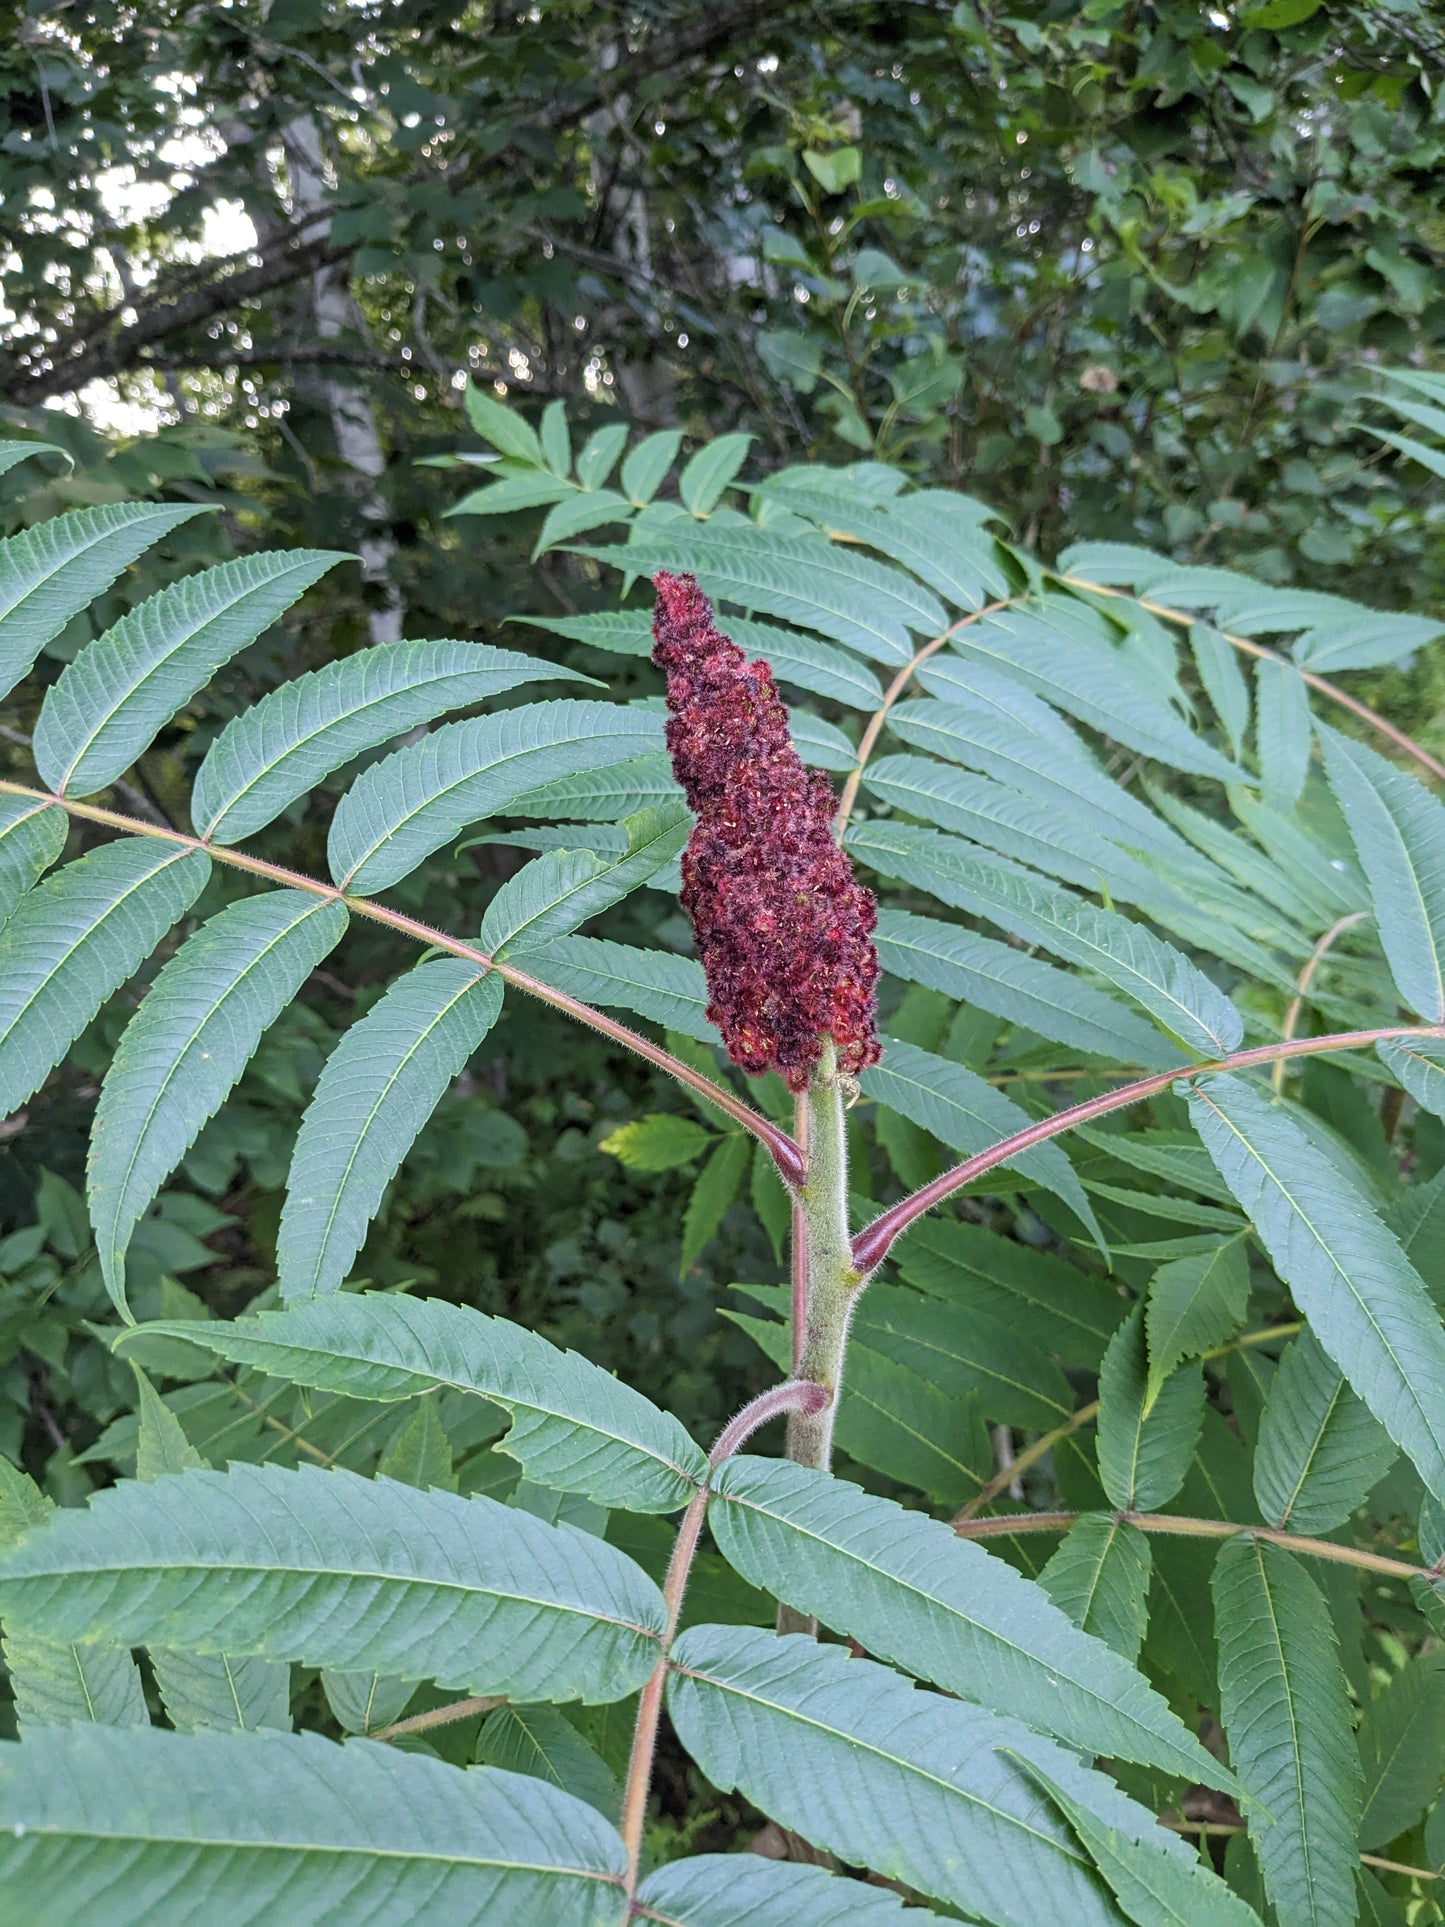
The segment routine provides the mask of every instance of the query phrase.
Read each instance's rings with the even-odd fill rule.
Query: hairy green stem
[[[48,802],[83,820],[201,852],[216,861],[282,886],[343,904],[350,913],[384,925],[408,937],[496,972],[505,982],[549,1004],[642,1057],[715,1106],[766,1146],[790,1191],[802,1180],[803,1155],[790,1136],[731,1092],[629,1027],[507,963],[497,961],[480,948],[369,899],[350,896],[340,887],[192,835],[11,781],[0,780],[0,792]]]
[[[787,1456],[799,1464],[827,1470],[830,1464],[832,1436],[848,1331],[861,1280],[852,1260],[849,1235],[846,1130],[843,1082],[836,1065],[836,1054],[830,1040],[808,1089],[808,1173],[799,1195],[805,1238],[807,1294],[806,1320],[798,1353],[797,1377],[826,1387],[833,1397],[819,1413],[793,1412],[788,1425]]]

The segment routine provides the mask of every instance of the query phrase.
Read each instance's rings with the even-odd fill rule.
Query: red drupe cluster
[[[855,1072],[879,1060],[874,991],[880,965],[870,936],[877,922],[874,898],[858,884],[831,831],[836,804],[828,778],[805,768],[791,740],[786,713],[767,663],[752,660],[715,626],[711,606],[692,576],[656,575],[653,659],[668,675],[667,741],[675,773],[698,820],[682,861],[682,905],[691,919],[710,994],[708,1017],[719,1027],[733,1062],[754,1075],[776,1068],[795,1092],[804,1089],[830,1035],[835,1041],[840,1069]]]

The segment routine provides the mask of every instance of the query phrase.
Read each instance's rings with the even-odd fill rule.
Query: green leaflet
[[[26,674],[42,649],[153,542],[201,513],[215,512],[204,507],[121,503],[80,509],[49,519],[0,542],[0,697],[7,695]]]
[[[886,908],[880,910],[875,941],[885,970],[1078,1049],[1150,1070],[1185,1062],[1185,1054],[1127,1007],[1075,976],[1011,946],[952,924]]]
[[[1051,1360],[1007,1319],[978,1309],[965,1321],[943,1302],[895,1286],[874,1284],[861,1297],[853,1325],[859,1342],[885,1354],[955,1398],[976,1389],[988,1418],[1045,1431],[1065,1421],[1073,1410],[1073,1397],[1066,1380]]]
[[[255,833],[287,806],[355,756],[449,710],[469,706],[524,683],[553,680],[588,680],[545,660],[464,640],[390,642],[366,649],[280,686],[229,723],[211,746],[196,777],[191,810],[199,832],[216,842],[235,843]]]
[[[1009,1719],[916,1689],[896,1674],[866,1659],[850,1659],[844,1649],[753,1629],[696,1626],[675,1646],[667,1701],[678,1735],[715,1787],[735,1788],[815,1844],[958,1906],[998,1927],[1038,1927],[1039,1896],[1046,1894],[1051,1915],[1088,1927],[1122,1920],[1070,1835],[1029,1779],[1023,1762],[1039,1765],[1104,1822],[1131,1832],[1148,1832],[1154,1822],[1107,1779],[1080,1766],[1067,1752]],[[1159,1831],[1166,1850],[1188,1859],[1188,1850]]]
[[[885,1039],[883,1062],[863,1071],[860,1081],[865,1095],[910,1119],[951,1148],[970,1157],[1027,1128],[1032,1120],[1003,1094],[961,1064],[897,1040]],[[1009,1167],[1049,1189],[1074,1211],[1099,1244],[1103,1242],[1089,1202],[1064,1152],[1056,1144],[1042,1144],[1007,1161]]]
[[[1416,1824],[1436,1799],[1445,1770],[1445,1655],[1438,1647],[1411,1659],[1365,1707],[1358,1736],[1364,1776],[1364,1808],[1358,1843],[1366,1851],[1379,1851]]]
[[[1152,1562],[1149,1539],[1136,1527],[1102,1513],[1080,1515],[1040,1573],[1038,1583],[1076,1626],[1098,1637],[1133,1666],[1147,1630]]]
[[[395,883],[470,824],[512,808],[530,790],[561,777],[618,764],[661,744],[662,718],[650,710],[592,701],[567,700],[533,704],[439,729],[368,768],[346,793],[332,821],[328,850],[332,876],[352,894],[372,894]]]
[[[66,451],[56,445],[40,441],[20,441],[2,440],[0,444],[0,475],[7,473],[26,459],[43,454],[58,454],[68,463],[70,459]]]
[[[749,656],[766,660],[779,680],[855,709],[871,712],[883,705],[883,689],[876,675],[847,651],[801,633],[745,618],[728,617],[725,631]],[[652,647],[649,633],[645,654]]]
[[[424,962],[394,983],[378,1003],[348,1030],[329,1057],[301,1125],[291,1163],[277,1249],[282,1295],[289,1298],[336,1290],[346,1276],[393,1175],[441,1097],[498,1018],[502,1000],[501,979],[463,959],[446,957]]]
[[[718,1230],[727,1211],[740,1189],[752,1156],[752,1139],[740,1132],[732,1132],[722,1138],[712,1151],[693,1186],[683,1218],[679,1265],[679,1279],[685,1279],[694,1262]]]
[[[328,1706],[345,1732],[365,1735],[375,1732],[400,1717],[416,1693],[415,1682],[390,1679],[374,1671],[346,1672],[323,1670],[320,1676]]]
[[[22,898],[0,935],[0,1116],[14,1110],[30,1096],[110,994],[127,980],[195,899],[210,874],[208,857],[159,840],[126,837],[99,847],[56,872]]]
[[[149,1720],[140,1673],[131,1654],[125,1647],[96,1644],[80,1646],[25,1629],[11,1627],[0,1642],[20,1730],[26,1738],[37,1729],[91,1722],[114,1727],[147,1725]],[[27,1475],[0,1456],[0,1552],[52,1517],[56,1508]]]
[[[662,951],[646,951],[601,939],[564,936],[525,954],[513,966],[550,986],[594,1004],[624,1008],[704,1043],[719,1044],[719,1034],[706,1015],[708,995],[701,966],[693,959]]]
[[[145,1327],[196,1342],[234,1363],[258,1368],[269,1377],[362,1399],[399,1400],[445,1387],[481,1395],[510,1412],[514,1425],[500,1445],[538,1484],[634,1511],[666,1512],[686,1503],[706,1473],[706,1458],[676,1419],[578,1353],[561,1350],[533,1331],[444,1301],[397,1296],[339,1294],[227,1324],[215,1321]]]
[[[1376,1046],[1377,1053],[1386,1067],[1402,1086],[1422,1107],[1438,1116],[1445,1115],[1445,1040],[1418,1038],[1382,1039]]]
[[[581,1800],[609,1820],[615,1821],[621,1807],[621,1788],[615,1776],[568,1718],[554,1707],[543,1704],[499,1708],[490,1714],[483,1725],[477,1749],[477,1764],[534,1776]]]
[[[165,1180],[235,1083],[265,1032],[344,933],[348,917],[343,905],[297,891],[280,891],[235,903],[208,921],[163,968],[121,1039],[102,1087],[88,1158],[88,1200],[106,1286],[117,1305],[123,1303],[125,1254],[131,1234]]]
[[[68,827],[65,811],[40,799],[26,796],[0,795],[0,928],[18,903],[64,848]]]
[[[1152,1404],[1148,1399],[1148,1373],[1143,1306],[1137,1305],[1111,1341],[1100,1371],[1097,1434],[1099,1475],[1111,1504],[1123,1511],[1155,1511],[1176,1495],[1197,1447],[1204,1410],[1205,1386],[1198,1363],[1182,1366],[1165,1378]]]
[[[1237,1077],[1209,1076],[1194,1081],[1189,1098],[1191,1117],[1218,1168],[1247,1214],[1316,1337],[1387,1432],[1411,1457],[1430,1491],[1445,1497],[1445,1334],[1424,1286],[1397,1241],[1342,1170],[1285,1114]]]
[[[514,799],[508,814],[539,819],[586,822],[616,822],[646,807],[678,799],[682,795],[666,753],[650,752],[631,756],[617,765],[555,779]]]
[[[1228,998],[1190,960],[1137,923],[1018,870],[1007,870],[976,855],[970,845],[902,824],[869,824],[850,830],[847,846],[875,869],[927,890],[953,907],[986,917],[1027,942],[1036,942],[1069,961],[1095,971],[1133,997],[1186,1046],[1208,1057],[1222,1056],[1237,1048],[1243,1034],[1242,1018]]]
[[[103,1491],[82,1511],[65,1511],[0,1555],[0,1613],[19,1628],[43,1627],[54,1638],[166,1644],[195,1652],[254,1656],[343,1670],[374,1670],[478,1693],[529,1699],[615,1700],[638,1688],[653,1664],[663,1611],[661,1596],[640,1569],[601,1539],[556,1527],[497,1501],[364,1479],[345,1471],[234,1464],[228,1472],[196,1471]]]
[[[504,883],[488,907],[480,930],[480,946],[495,958],[549,944],[627,896],[680,854],[691,833],[692,816],[681,800],[648,808],[626,819],[627,845],[610,863],[585,850],[557,850],[545,854]]]
[[[1319,1535],[1344,1523],[1397,1458],[1396,1443],[1351,1390],[1312,1332],[1306,1330],[1284,1351],[1265,1404],[1254,1462],[1254,1491],[1263,1517],[1271,1524],[1305,1535]]]
[[[1369,887],[1381,944],[1402,999],[1428,1023],[1445,1022],[1445,809],[1421,784],[1370,749],[1318,724],[1329,780],[1345,816]]]
[[[1250,1835],[1280,1927],[1314,1927],[1321,1922],[1348,1924],[1356,1920],[1356,1838],[1361,1818],[1361,1772],[1352,1732],[1348,1694],[1327,1603],[1304,1565],[1287,1553],[1242,1533],[1221,1547],[1213,1579],[1221,1709],[1235,1771],[1257,1805]]]
[[[637,1899],[674,1927],[796,1927],[803,1921],[810,1927],[926,1927],[943,1919],[926,1909],[903,1910],[902,1897],[868,1883],[832,1876],[823,1867],[767,1860],[753,1854],[717,1854],[676,1860],[663,1866],[642,1883]]]
[[[1214,1250],[1175,1260],[1158,1267],[1149,1283],[1146,1316],[1149,1365],[1145,1406],[1152,1407],[1168,1377],[1183,1360],[1200,1355],[1231,1337],[1243,1323],[1249,1294],[1248,1256],[1242,1236],[1222,1241]]]
[[[1131,1834],[1104,1824],[1056,1785],[1036,1766],[1030,1774],[1046,1791],[1102,1873],[1127,1917],[1142,1927],[1260,1927],[1259,1916],[1200,1860],[1186,1865],[1142,1832]]]
[[[223,1895],[227,1920],[417,1919],[423,1916],[509,1927],[617,1927],[626,1859],[621,1839],[592,1809],[537,1780],[495,1771],[467,1773],[423,1755],[362,1743],[341,1747],[315,1736],[73,1732],[39,1734],[19,1745],[0,1744],[0,1882],[19,1917],[36,1922],[104,1919],[107,1927],[194,1927],[198,1897]]]
[[[650,575],[658,570],[695,573],[706,592],[755,613],[777,617],[842,643],[873,660],[900,667],[913,655],[912,633],[937,634],[947,626],[947,615],[934,596],[899,570],[818,537],[775,534],[751,525],[732,524],[724,528],[690,528],[676,533],[637,529],[626,546],[580,551],[630,573]]]
[[[1251,701],[1249,685],[1240,666],[1238,653],[1222,634],[1205,624],[1195,623],[1189,629],[1189,642],[1204,689],[1229,740],[1231,757],[1238,762],[1242,743],[1248,731],[1251,714]]]
[[[134,608],[74,659],[45,698],[34,736],[34,760],[46,784],[57,793],[84,796],[108,787],[147,749],[158,730],[236,653],[251,643],[331,567],[356,558],[340,552],[299,550],[246,556],[177,581]]]
[[[1255,664],[1257,757],[1265,798],[1271,806],[1289,813],[1299,800],[1308,772],[1311,743],[1311,722],[1307,688],[1297,670],[1282,660],[1264,657]]]
[[[1226,1786],[1230,1779],[1127,1662],[1078,1628],[1040,1589],[979,1547],[957,1538],[947,1526],[822,1473],[790,1463],[738,1456],[725,1463],[715,1482],[709,1522],[722,1553],[751,1582],[857,1640],[865,1649],[971,1702],[982,1704],[1084,1749],[1159,1766],[1167,1772]]]

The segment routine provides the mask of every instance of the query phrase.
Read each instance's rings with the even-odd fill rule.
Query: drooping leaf
[[[0,1881],[19,1916],[34,1921],[104,1920],[108,1927],[191,1927],[200,1915],[224,1921],[419,1918],[482,1921],[493,1927],[614,1927],[621,1912],[626,1853],[615,1831],[583,1804],[537,1780],[494,1770],[463,1772],[436,1759],[361,1742],[340,1747],[317,1736],[115,1733],[94,1730],[37,1734],[20,1745],[0,1743]]]
[[[751,1853],[696,1856],[672,1861],[651,1874],[641,1885],[637,1899],[668,1927],[796,1927],[805,1920],[809,1927],[926,1927],[942,1918],[923,1908],[904,1911],[901,1897],[884,1888],[831,1875],[823,1867],[768,1859]]]
[[[104,844],[55,872],[23,897],[0,933],[0,1116],[25,1103],[107,997],[129,978],[204,887],[211,867],[206,855],[162,841],[128,837]]]
[[[157,731],[237,652],[250,644],[332,566],[355,558],[343,553],[301,549],[246,556],[179,580],[138,605],[68,664],[44,700],[34,737],[34,760],[46,784],[57,793],[84,796],[109,786],[148,748]]]
[[[53,1638],[167,1644],[198,1653],[229,1653],[345,1670],[375,1670],[472,1692],[530,1699],[609,1700],[634,1691],[652,1667],[663,1608],[661,1596],[639,1568],[598,1538],[545,1524],[528,1513],[480,1496],[467,1498],[308,1467],[293,1471],[237,1463],[227,1472],[194,1471],[144,1484],[127,1482],[98,1495],[86,1510],[62,1512],[0,1555],[0,1613],[20,1629],[42,1628]]]
[[[1008,1718],[922,1691],[875,1663],[798,1636],[783,1638],[755,1629],[697,1626],[685,1633],[674,1650],[667,1702],[678,1735],[716,1788],[737,1788],[765,1811],[815,1844],[958,1906],[998,1927],[1037,1927],[1039,1896],[1047,1894],[1050,1913],[1080,1924],[1117,1923],[1120,1916],[1065,1827],[1027,1776],[1025,1761],[1039,1766],[1105,1822],[1130,1832],[1158,1831],[1167,1851],[1188,1855],[1106,1779],[1080,1766],[1067,1752]]]
[[[1036,942],[1069,961],[1094,970],[1136,1000],[1189,1048],[1207,1056],[1222,1056],[1237,1048],[1243,1033],[1242,1019],[1230,1000],[1190,960],[1137,923],[1018,870],[1006,870],[974,853],[971,846],[908,825],[862,824],[849,833],[848,847],[874,868],[929,891],[951,906],[988,918],[1027,942]]]
[[[1209,1076],[1194,1081],[1189,1098],[1191,1118],[1218,1168],[1250,1219],[1316,1338],[1384,1428],[1411,1458],[1430,1491],[1445,1498],[1445,1339],[1438,1312],[1398,1242],[1340,1167],[1312,1142],[1294,1121],[1237,1077]]]
[[[1161,1265],[1149,1283],[1146,1314],[1149,1368],[1145,1404],[1151,1408],[1168,1377],[1183,1360],[1198,1356],[1232,1336],[1243,1322],[1249,1293],[1248,1257],[1242,1237],[1225,1240],[1214,1249]]]
[[[8,694],[30,669],[41,649],[151,545],[188,520],[212,510],[205,506],[119,503],[79,509],[39,523],[0,542],[0,698]]]
[[[527,953],[525,958],[514,960],[517,968],[547,984],[591,1003],[626,1009],[704,1043],[719,1044],[719,1034],[706,1015],[708,996],[701,966],[693,959],[662,951],[646,951],[601,939],[566,936]]]
[[[1314,1927],[1325,1920],[1346,1927],[1356,1919],[1356,1838],[1361,1818],[1361,1770],[1353,1738],[1347,1688],[1327,1603],[1301,1561],[1276,1547],[1243,1534],[1224,1543],[1216,1563],[1213,1583],[1222,1718],[1235,1771],[1256,1804],[1250,1835],[1280,1927]]]
[[[888,1039],[882,1062],[864,1071],[860,1080],[865,1095],[910,1119],[951,1148],[969,1157],[1028,1127],[1029,1117],[1001,1092],[961,1064],[901,1041]],[[1064,1153],[1056,1144],[1044,1144],[1010,1159],[1008,1165],[1051,1191],[1070,1207],[1101,1244],[1102,1239],[1086,1195]]]
[[[1259,1927],[1259,1916],[1224,1884],[1201,1859],[1187,1865],[1147,1836],[1134,1836],[1105,1824],[1055,1784],[1036,1766],[1031,1776],[1043,1786],[1107,1881],[1125,1916],[1139,1927]]]
[[[206,1122],[219,1109],[265,1032],[344,933],[348,915],[341,904],[297,891],[279,891],[235,903],[208,921],[163,968],[122,1037],[102,1087],[88,1158],[88,1200],[106,1286],[117,1305],[123,1296],[125,1255],[134,1227]]]
[[[1013,947],[955,925],[883,907],[879,913],[875,943],[885,970],[1078,1049],[1150,1069],[1184,1062],[1186,1055],[1127,1007],[1073,975]]]
[[[1261,1422],[1254,1464],[1254,1489],[1262,1515],[1270,1524],[1308,1535],[1318,1535],[1344,1523],[1394,1461],[1398,1453],[1394,1441],[1353,1392],[1311,1331],[1305,1330],[1288,1347],[1271,1382]]]
[[[621,1806],[621,1789],[613,1773],[568,1718],[551,1705],[541,1704],[498,1708],[488,1716],[482,1728],[477,1751],[477,1764],[537,1777],[582,1801],[606,1818],[615,1822]]]
[[[464,959],[446,957],[424,962],[393,984],[382,999],[347,1031],[329,1057],[301,1125],[292,1160],[277,1249],[282,1295],[289,1298],[336,1290],[346,1276],[392,1177],[440,1098],[494,1024],[502,1006],[501,979]]]
[[[585,850],[559,850],[546,854],[504,883],[489,905],[481,926],[480,947],[499,959],[553,942],[631,893],[679,855],[688,840],[693,822],[689,810],[679,801],[650,808],[627,819],[628,843],[612,862],[606,861]]]
[[[68,826],[65,811],[36,797],[0,795],[0,928],[17,904],[60,853],[65,844]]]
[[[722,1138],[713,1150],[694,1184],[683,1219],[679,1267],[679,1277],[684,1279],[697,1258],[716,1233],[726,1212],[739,1192],[752,1154],[752,1139],[740,1132],[733,1132]]]
[[[1169,1501],[1178,1491],[1197,1445],[1204,1408],[1204,1378],[1198,1363],[1182,1365],[1164,1379],[1151,1405],[1148,1400],[1148,1367],[1143,1304],[1136,1306],[1109,1344],[1100,1372],[1097,1434],[1099,1475],[1112,1505],[1124,1511],[1154,1511]]]
[[[1080,1515],[1040,1573],[1038,1582],[1075,1625],[1103,1641],[1133,1666],[1147,1630],[1152,1561],[1148,1538],[1135,1527],[1103,1513]]]
[[[788,1463],[738,1456],[726,1462],[715,1481],[709,1523],[721,1551],[748,1580],[859,1642],[870,1654],[893,1662],[965,1699],[1008,1714],[1076,1745],[1223,1785],[1228,1778],[1132,1668],[1101,1642],[1082,1632],[1038,1588],[978,1546],[957,1538],[947,1526],[817,1471]]]
[[[1445,1022],[1445,808],[1412,777],[1363,745],[1318,724],[1330,783],[1347,821],[1361,865],[1367,877],[1382,945],[1401,998],[1428,1023]]]
[[[446,1388],[480,1395],[511,1413],[513,1428],[499,1444],[542,1487],[581,1494],[605,1506],[664,1513],[686,1503],[707,1471],[705,1457],[677,1420],[577,1352],[561,1350],[526,1328],[433,1298],[340,1294],[237,1321],[146,1326],[147,1332],[178,1333],[231,1361],[294,1383],[359,1399],[400,1400]]]
[[[386,642],[281,685],[228,724],[212,745],[196,776],[191,813],[200,833],[219,843],[234,843],[254,834],[286,807],[356,755],[453,709],[469,706],[526,682],[586,679],[539,658],[464,640]]]
[[[394,884],[469,825],[510,808],[528,791],[561,776],[617,765],[661,743],[661,718],[650,710],[582,700],[535,703],[472,721],[446,725],[373,765],[352,785],[333,817],[328,848],[332,876],[354,894],[370,894]]]
[[[1445,1654],[1438,1647],[1412,1658],[1366,1706],[1358,1735],[1364,1776],[1364,1809],[1358,1843],[1365,1851],[1380,1851],[1418,1822],[1436,1799],[1445,1775]]]

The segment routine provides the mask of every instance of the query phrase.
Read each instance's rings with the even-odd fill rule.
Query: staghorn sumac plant
[[[121,1035],[97,1102],[87,1183],[101,1335],[135,1370],[135,1412],[92,1450],[127,1473],[83,1507],[56,1508],[19,1468],[0,1461],[0,1617],[19,1740],[0,1742],[0,1890],[25,1921],[447,1920],[706,1926],[940,1919],[1220,1924],[1378,1919],[1440,1853],[1440,1672],[1427,1645],[1445,1604],[1445,1136],[1445,812],[1422,781],[1445,771],[1322,673],[1395,659],[1437,627],[1109,546],[1042,565],[993,536],[987,510],[878,466],[790,469],[739,492],[740,437],[703,448],[660,501],[676,438],[636,445],[605,428],[576,458],[555,411],[543,433],[478,393],[472,419],[507,459],[463,514],[551,502],[540,547],[620,523],[628,538],[567,565],[598,604],[611,566],[656,595],[540,623],[589,651],[655,652],[666,696],[516,698],[575,667],[465,640],[384,643],[281,686],[213,735],[191,786],[190,829],[121,806],[158,730],[339,559],[329,554],[253,555],[173,582],[39,680],[37,654],[191,508],[106,505],[45,522],[0,546],[0,671],[35,769],[0,786],[0,1112],[24,1107],[105,1002],[165,952]],[[368,1226],[427,1117],[517,996],[538,999],[663,1071],[717,1128],[659,1111],[606,1140],[641,1170],[681,1168],[713,1143],[686,1212],[698,1250],[743,1184],[790,1243],[786,1278],[746,1284],[731,1315],[777,1372],[709,1447],[631,1386],[521,1324],[355,1277]],[[356,924],[395,944],[397,976],[336,1044],[298,1127],[271,1287],[239,1318],[136,1316],[127,1251],[270,1027]],[[666,1860],[648,1802],[663,1712],[699,1772],[807,1843],[822,1865],[731,1852]],[[475,934],[419,917],[407,881],[466,831],[494,824],[534,857],[497,889]],[[700,956],[596,933],[634,891],[678,886]],[[327,876],[294,868],[282,819],[365,756],[329,819]]]

